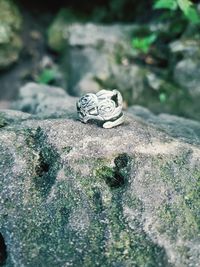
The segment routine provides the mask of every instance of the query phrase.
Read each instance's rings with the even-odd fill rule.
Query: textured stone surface
[[[184,59],[177,63],[177,64],[174,71],[174,77],[178,84],[180,85],[187,90],[189,95],[194,98],[200,96],[200,58],[194,59],[193,59],[189,57],[189,58]]]
[[[30,102],[31,96],[38,106],[44,105],[40,102],[46,99],[53,104],[47,106],[43,120],[40,109],[28,109],[35,114],[31,115],[17,111],[2,111],[0,119],[0,246],[4,248],[0,254],[4,256],[6,267],[17,266],[96,266],[153,267],[157,266],[198,267],[200,263],[200,243],[199,234],[200,222],[199,218],[200,162],[199,132],[195,130],[197,138],[184,132],[177,132],[184,124],[197,129],[199,123],[185,121],[173,116],[160,126],[162,117],[158,118],[139,108],[130,111],[130,115],[126,114],[126,124],[114,129],[105,130],[92,124],[85,125],[77,121],[72,105],[76,100],[67,96],[61,89],[57,89],[59,94],[57,98],[52,96],[53,88],[30,84],[21,90],[21,103]],[[58,106],[60,102],[60,113],[54,116],[53,112]]]
[[[167,114],[160,114],[156,116],[147,109],[143,107],[139,106],[133,106],[128,109],[128,112],[136,117],[146,121],[146,122],[152,126],[156,127],[156,128],[164,131],[168,134],[183,141],[188,142],[192,144],[200,144],[200,123],[196,121],[191,120]]]
[[[190,99],[191,104],[189,108],[186,104],[186,109],[189,116],[195,119],[199,120],[200,116],[199,102],[200,94],[200,70],[199,72],[200,64],[200,36],[195,36],[194,32],[190,38],[184,37],[184,38],[172,43],[170,46],[172,53],[172,57],[174,62],[176,57],[181,59],[177,60],[176,64],[174,65],[173,72],[173,76],[175,83],[185,91],[188,96],[187,98]]]
[[[20,32],[22,19],[18,9],[17,8],[13,2],[14,1],[6,0],[1,0],[0,3],[0,69],[5,69],[17,60],[19,56],[19,53],[22,47],[22,44],[21,39],[19,33]]]
[[[50,87],[46,85],[39,85],[35,83],[29,83],[20,89],[19,94],[19,100],[13,104],[13,108],[29,113],[36,115],[43,118],[48,117],[60,117],[66,115],[74,115],[76,110],[76,105],[75,105],[77,98],[69,96],[63,89],[56,87]]]

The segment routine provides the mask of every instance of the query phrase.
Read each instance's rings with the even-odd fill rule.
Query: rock
[[[98,82],[93,79],[92,75],[88,75],[86,76],[78,82],[79,83],[75,85],[77,86],[75,86],[73,91],[74,91],[76,95],[81,95],[79,94],[84,95],[88,93],[88,92],[92,93],[96,93],[102,89],[102,87]]]
[[[172,53],[179,53],[183,54],[188,57],[194,57],[194,58],[199,54],[198,58],[200,55],[200,47],[199,49],[200,41],[198,40],[191,39],[187,39],[185,40],[181,40],[175,41],[170,44],[170,49]]]
[[[137,109],[130,114],[126,114],[126,122],[117,128],[106,130],[93,124],[83,124],[72,116],[72,106],[77,101],[60,89],[30,84],[21,89],[21,107],[28,102],[30,114],[14,111],[1,111],[1,119],[9,120],[0,129],[0,234],[1,260],[6,261],[5,266],[93,266],[122,266],[126,267],[141,266],[154,266],[197,267],[200,263],[199,217],[200,147],[199,123],[171,116],[160,126],[162,118],[154,116],[146,110],[141,111]],[[42,111],[36,107],[43,106],[44,100],[49,102],[42,120]],[[194,130],[194,134],[177,130],[189,127]],[[62,118],[57,118],[58,103],[60,103],[60,113]],[[53,95],[54,89],[59,97]]]
[[[178,84],[187,90],[189,95],[193,98],[200,97],[200,57],[198,61],[198,59],[186,58],[177,63],[177,64],[174,71],[174,78]]]
[[[143,67],[140,67],[136,65],[125,66],[123,65],[115,65],[113,64],[110,68],[110,74],[109,76],[102,79],[98,78],[98,79],[100,83],[105,88],[116,88],[122,93],[125,100],[129,105],[131,105],[135,103],[141,103],[141,101],[145,101],[147,93],[148,88],[147,81],[148,70]],[[150,87],[149,90],[151,90]]]
[[[6,0],[1,0],[0,3],[0,70],[8,67],[15,62],[16,62],[19,56],[20,51],[22,47],[22,42],[20,36],[20,34],[22,19],[18,9],[13,2],[14,1]]]
[[[65,61],[68,65],[70,94],[71,93],[78,96],[90,91],[90,88],[84,88],[81,86],[85,80],[90,80],[92,83],[97,85],[93,88],[102,88],[104,84],[108,85],[107,80],[114,79],[113,82],[117,83],[115,75],[112,71],[121,67],[119,63],[127,54],[131,54],[131,47],[130,43],[132,31],[136,28],[133,26],[125,25],[127,26],[120,25],[106,26],[91,24],[72,24],[68,29],[68,54],[67,52]]]
[[[80,24],[82,23],[67,23],[65,18],[59,14],[58,17],[52,25],[49,34],[49,44],[52,49],[59,51],[58,47],[65,47],[64,56],[64,68],[68,81],[69,93],[73,95],[80,96],[89,92],[96,92],[104,88],[116,88],[123,93],[126,102],[130,104],[145,102],[147,92],[147,82],[146,82],[149,71],[144,67],[139,66],[135,64],[129,64],[128,57],[132,56],[133,52],[131,45],[131,39],[139,28],[137,25],[122,25],[118,24],[112,25],[99,25],[92,23]],[[60,34],[59,45],[53,45],[51,38],[56,38],[58,24],[63,34]],[[159,30],[151,25],[152,31]],[[158,96],[156,101],[159,101]]]
[[[67,66],[64,68],[68,70],[68,81],[67,81],[69,89],[70,94],[77,95],[75,96],[80,96],[86,93],[91,92],[97,92],[97,90],[101,88],[100,81],[99,83],[98,79],[102,80],[110,76],[109,67],[109,55],[105,54],[101,54],[99,57],[99,52],[94,48],[90,47],[80,48],[75,46],[67,52],[65,61]],[[84,87],[86,82],[89,87]]]
[[[135,117],[140,118],[152,126],[164,131],[171,136],[175,138],[181,139],[182,141],[187,142],[193,144],[200,144],[200,126],[199,122],[183,118],[180,117],[167,114],[163,114],[155,115],[152,113],[146,108],[139,106],[133,106],[128,109],[129,113],[134,115]]]
[[[122,25],[118,24],[112,25],[99,25],[92,23],[71,23],[67,22],[65,16],[59,14],[57,18],[50,28],[48,36],[49,36],[49,46],[57,52],[63,51],[64,55],[64,70],[67,72],[66,77],[68,81],[70,94],[79,96],[91,91],[95,92],[98,90],[102,89],[102,84],[113,76],[113,68],[117,68],[125,57],[132,54],[131,44],[131,40],[133,33],[139,27],[135,25]]]
[[[177,83],[178,84],[183,88],[187,90],[188,94],[195,100],[196,97],[200,96],[200,75],[199,71],[200,61],[200,40],[199,38],[197,39],[185,39],[173,42],[170,46],[171,52],[175,55],[183,57],[180,61],[179,59],[176,65],[175,64],[174,73],[174,78]]]
[[[65,12],[60,12],[50,27],[48,33],[48,41],[50,48],[58,52],[60,52],[66,48],[66,44],[69,44],[71,46],[94,47],[98,48],[100,46],[104,46],[106,45],[108,49],[114,45],[120,45],[127,47],[126,41],[130,39],[130,34],[139,27],[135,25],[122,25],[118,24],[112,25],[103,25],[91,23],[81,23],[69,22],[66,18]]]
[[[200,90],[200,73],[199,69],[200,65],[200,50],[199,46],[200,42],[200,37],[192,39],[186,38],[178,40],[180,41],[173,42],[170,46],[172,54],[173,78],[176,84],[184,91],[187,97],[184,97],[191,102],[190,106],[186,105],[185,111],[185,115],[194,119],[199,120],[200,116],[199,104]]]
[[[46,85],[39,85],[35,83],[29,83],[20,89],[19,94],[19,99],[21,100],[15,102],[12,106],[16,109],[36,115],[43,118],[48,117],[59,117],[66,116],[66,113],[74,115],[76,106],[75,103],[77,99],[74,97],[70,97],[63,89]]]

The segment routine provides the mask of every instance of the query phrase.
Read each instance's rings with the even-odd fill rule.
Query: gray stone
[[[172,42],[170,45],[170,49],[172,53],[179,53],[184,54],[185,58],[187,56],[192,57],[196,57],[198,53],[198,58],[200,55],[200,40],[190,39],[183,39],[185,40],[180,40]]]
[[[178,85],[185,89],[195,102],[195,98],[200,96],[200,73],[199,69],[200,65],[200,38],[198,37],[192,39],[190,38],[185,38],[187,37],[181,39],[170,44],[170,48],[174,58],[177,55],[181,55],[183,58],[177,62],[174,68],[174,79]]]
[[[171,136],[175,138],[181,139],[182,141],[187,142],[192,144],[196,144],[200,145],[200,124],[199,122],[187,119],[172,115],[167,114],[163,114],[155,115],[146,108],[139,106],[133,106],[128,109],[128,113],[132,114],[135,117],[140,118],[145,121],[152,126],[156,127],[156,128],[164,131]]]
[[[101,80],[99,77],[100,83],[101,83],[107,88],[117,88],[124,96],[125,101],[130,105],[134,103],[141,102],[142,100],[145,101],[146,97],[146,93],[148,86],[146,80],[147,82],[147,77],[148,71],[144,68],[140,67],[136,65],[131,65],[127,66],[121,65],[115,65],[113,64],[110,68],[110,74],[108,77]]]
[[[174,78],[179,85],[186,89],[189,95],[195,100],[196,97],[200,97],[200,58],[198,61],[198,58],[194,59],[190,58],[186,58],[177,63],[177,64],[174,71]]]
[[[117,128],[106,130],[94,124],[83,124],[76,119],[76,114],[72,115],[72,105],[77,100],[68,96],[60,89],[30,84],[21,90],[21,108],[27,100],[31,114],[14,111],[1,111],[1,121],[5,120],[8,123],[0,124],[0,235],[0,246],[7,250],[3,252],[6,267],[17,266],[82,266],[86,267],[101,266],[105,267],[109,266],[140,267],[152,266],[198,267],[200,263],[200,245],[199,232],[200,226],[199,205],[200,161],[199,132],[200,125],[196,122],[165,116],[157,117],[139,107],[129,112],[133,114],[126,113],[126,122]],[[46,98],[49,103],[42,118],[42,111],[38,108]],[[186,127],[193,129],[195,134],[185,132]],[[60,118],[57,118],[58,103],[60,103]],[[53,94],[54,89],[59,97]]]
[[[133,25],[123,25],[117,24],[108,26],[106,25],[96,25],[92,23],[82,24],[78,24],[74,23],[64,30],[66,32],[65,36],[68,36],[68,41],[69,45],[74,46],[89,46],[96,47],[100,46],[105,43],[107,49],[110,49],[110,46],[120,45],[121,43],[122,48],[124,45],[127,49],[127,41],[129,41],[132,32],[138,28],[137,26]]]
[[[193,33],[190,37],[188,32],[183,38],[175,42],[170,45],[172,62],[172,66],[173,78],[175,82],[182,90],[185,94],[185,98],[188,103],[182,107],[183,114],[188,117],[195,118],[193,119],[200,120],[200,116],[199,102],[200,94],[200,49],[199,44],[200,46],[200,38]],[[191,34],[191,29],[189,30],[190,34]],[[185,110],[184,107],[185,106]]]
[[[61,117],[67,114],[75,114],[76,104],[77,98],[69,96],[63,89],[46,85],[39,85],[35,83],[29,83],[20,89],[19,94],[19,101],[14,102],[11,106],[15,109],[21,110],[21,111],[33,114],[43,118],[48,117]]]
[[[65,22],[61,15],[57,19],[52,25],[49,32],[49,44],[51,48],[59,52],[61,46],[64,51],[64,66],[69,86],[69,92],[74,95],[82,95],[88,92],[96,92],[104,87],[102,86],[107,83],[107,80],[113,79],[116,84],[118,82],[117,78],[113,72],[117,71],[113,70],[119,68],[118,73],[121,69],[120,65],[124,59],[126,59],[127,55],[132,55],[131,40],[134,32],[139,29],[137,25],[122,25],[118,24],[112,25],[98,25],[90,23],[83,24],[79,23],[69,23]],[[61,29],[62,33],[58,34],[58,24]],[[123,85],[123,90],[125,90]]]
[[[101,89],[104,83],[113,76],[112,74],[113,68],[117,68],[119,61],[127,54],[131,54],[131,47],[130,45],[131,35],[136,26],[125,25],[127,26],[120,25],[106,26],[91,24],[72,24],[66,28],[68,38],[67,42],[69,46],[65,61],[67,66],[68,72],[70,93],[77,95],[81,95],[88,92]],[[87,88],[83,87],[84,81],[90,81],[90,86]],[[117,84],[115,77],[114,78]]]
[[[74,95],[80,96],[86,93],[91,92],[97,92],[101,87],[97,80],[102,80],[107,78],[110,74],[109,68],[110,64],[108,58],[114,55],[109,55],[105,53],[101,53],[101,56],[99,56],[99,51],[94,48],[89,47],[85,47],[79,48],[75,47],[72,49],[70,49],[65,61],[67,66],[66,68],[68,71],[68,82],[69,92]]]
[[[20,36],[20,34],[22,19],[18,9],[13,2],[14,1],[6,0],[1,0],[0,3],[0,69],[4,69],[8,67],[12,64],[17,61],[20,52],[22,47],[22,42]]]
[[[54,22],[51,27],[48,35],[49,39],[49,46],[56,51],[60,51],[59,47],[66,47],[66,42],[71,46],[93,47],[97,48],[103,45],[106,45],[106,48],[109,49],[116,45],[118,46],[119,44],[123,47],[128,47],[127,42],[129,39],[132,32],[139,28],[135,25],[123,25],[119,24],[111,25],[99,25],[91,23],[69,23],[65,21],[66,20],[59,15]],[[58,20],[60,23],[59,27],[61,32],[60,39],[56,42],[51,39],[58,37],[54,34],[58,31],[54,28]]]

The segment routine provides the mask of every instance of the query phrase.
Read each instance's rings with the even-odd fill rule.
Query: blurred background
[[[104,88],[109,89],[118,89],[123,95],[125,108],[135,105],[141,105],[148,108],[155,113],[169,113],[200,121],[200,20],[199,16],[200,10],[199,1],[183,0],[157,0],[153,1],[141,0],[96,0],[92,1],[80,0],[73,0],[69,1],[63,0],[52,1],[24,0],[0,0],[0,108],[9,108],[11,102],[16,99],[20,88],[28,82],[34,82],[56,86],[64,88],[70,95],[79,96],[89,92],[96,92]]]

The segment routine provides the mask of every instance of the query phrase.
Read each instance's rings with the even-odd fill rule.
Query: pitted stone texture
[[[200,149],[199,139],[195,139],[193,135],[175,130],[187,125],[199,136],[197,123],[172,117],[165,117],[165,123],[159,125],[164,117],[157,117],[150,114],[136,110],[131,115],[126,114],[126,123],[114,129],[105,130],[94,124],[83,124],[72,117],[71,102],[62,106],[62,100],[60,107],[62,118],[57,118],[53,113],[54,103],[62,98],[63,103],[73,99],[59,91],[61,96],[52,98],[52,105],[46,111],[44,120],[41,113],[30,115],[15,112],[11,121],[12,112],[4,110],[1,114],[1,119],[10,118],[7,124],[3,124],[0,128],[0,231],[5,241],[7,252],[7,258],[5,266],[82,266],[86,267],[101,266],[121,266],[128,267],[139,266],[143,267],[152,266],[198,267],[200,263],[199,216]],[[45,86],[43,92],[49,93]],[[36,96],[39,105],[41,104]]]

